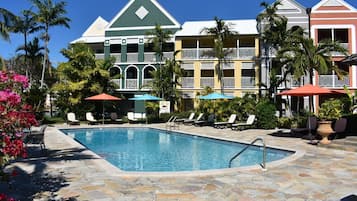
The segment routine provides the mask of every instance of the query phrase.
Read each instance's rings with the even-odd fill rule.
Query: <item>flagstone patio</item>
[[[11,195],[18,199],[25,200],[32,196],[37,200],[100,200],[104,201],[115,200],[163,200],[167,201],[176,200],[184,201],[218,200],[280,200],[326,200],[355,200],[357,196],[357,152],[339,150],[311,145],[299,138],[279,137],[270,134],[277,130],[259,130],[253,129],[242,131],[233,131],[229,129],[216,129],[209,127],[180,126],[179,131],[214,137],[249,142],[258,137],[263,137],[267,145],[299,151],[292,158],[272,164],[268,164],[268,171],[262,171],[259,167],[184,174],[142,174],[122,172],[112,166],[67,136],[61,133],[57,128],[68,128],[67,124],[47,128],[45,137],[47,149],[47,154],[42,153],[35,147],[30,146],[30,155],[28,159],[17,162],[10,166],[16,169],[19,175],[16,176],[11,189],[4,185],[0,185],[1,189],[5,189]],[[149,127],[164,128],[165,124],[153,124]],[[120,126],[125,127],[134,125],[125,124]],[[136,126],[147,126],[144,124],[137,124]],[[70,126],[76,128],[82,126]]]

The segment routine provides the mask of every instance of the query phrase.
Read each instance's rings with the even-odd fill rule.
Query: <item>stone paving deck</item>
[[[352,152],[325,148],[308,144],[306,140],[298,138],[272,136],[273,130],[257,130],[253,129],[242,131],[233,131],[229,129],[216,129],[208,127],[180,126],[178,130],[196,134],[240,141],[249,142],[258,137],[263,137],[267,145],[295,150],[299,153],[291,158],[274,164],[268,164],[268,171],[263,171],[259,168],[247,168],[188,174],[139,174],[123,172],[115,168],[67,136],[61,133],[58,128],[69,127],[64,125],[59,125],[55,127],[49,127],[46,131],[45,138],[47,149],[47,154],[41,153],[34,147],[29,147],[31,155],[28,159],[14,163],[8,168],[15,168],[19,174],[15,179],[10,190],[6,187],[6,192],[18,199],[25,200],[90,200],[109,201],[113,200],[174,201],[233,200],[251,201],[262,200],[286,200],[290,201],[309,200],[313,201],[318,200],[330,201],[341,200],[355,200],[357,193],[357,152]],[[165,124],[154,124],[149,126],[159,128],[164,128]],[[126,127],[133,125],[125,124],[120,126]],[[5,189],[5,185],[0,185],[1,189]],[[133,126],[147,126],[141,124]],[[76,128],[82,126],[70,126]]]

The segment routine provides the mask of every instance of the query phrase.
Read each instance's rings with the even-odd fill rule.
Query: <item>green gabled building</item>
[[[152,79],[150,72],[158,69],[160,62],[165,62],[156,58],[153,46],[150,42],[152,37],[147,34],[155,28],[156,25],[160,25],[163,30],[170,30],[174,35],[180,28],[180,24],[155,0],[130,0],[124,7],[110,22],[105,21],[103,18],[99,17],[93,22],[80,38],[71,43],[82,42],[89,44],[94,49],[97,58],[107,58],[111,56],[116,58],[115,64],[110,70],[111,75],[121,74],[120,79],[114,80],[118,85],[117,91],[130,97],[140,91],[149,91],[147,85]],[[163,44],[164,58],[172,58],[175,48],[175,40],[174,36],[165,44]]]

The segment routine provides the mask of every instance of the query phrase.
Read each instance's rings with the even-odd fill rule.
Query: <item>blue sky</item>
[[[87,28],[98,16],[102,16],[105,20],[110,21],[124,6],[129,0],[67,0],[67,15],[71,20],[70,29],[62,27],[55,27],[50,29],[50,34],[51,38],[49,46],[50,52],[50,59],[56,67],[59,62],[67,61],[61,54],[60,50],[67,47],[68,43],[80,37]],[[263,0],[250,0],[246,1],[236,0],[222,0],[218,1],[208,0],[157,0],[178,22],[182,24],[186,21],[203,20],[211,20],[216,16],[223,19],[255,19],[258,13],[262,11],[260,4]],[[17,47],[23,44],[23,36],[11,34],[11,43],[0,40],[0,55],[5,58],[9,58],[15,56]],[[18,16],[22,10],[31,8],[31,4],[29,0],[0,0],[0,8],[6,8]],[[305,7],[311,7],[318,3],[320,0],[296,0]],[[357,8],[357,0],[346,0],[348,3]],[[264,0],[270,3],[275,0]],[[57,2],[59,0],[53,0]]]

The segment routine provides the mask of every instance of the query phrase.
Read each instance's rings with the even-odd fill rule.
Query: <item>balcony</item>
[[[96,59],[104,59],[104,53],[96,53],[95,56]]]
[[[349,86],[350,84],[349,77],[347,76],[345,76],[343,80],[338,80],[338,79],[337,75],[320,75],[319,78],[319,85],[322,87],[339,88],[345,86]]]
[[[223,80],[224,88],[235,88],[235,78],[233,77],[224,77]]]
[[[121,63],[121,53],[111,53],[111,57],[112,56],[116,58],[115,62],[119,63],[120,61]]]
[[[143,79],[142,88],[144,89],[148,89],[152,86],[150,86],[153,80],[154,79],[149,78],[151,79],[147,78],[145,78]]]
[[[241,87],[244,88],[256,88],[255,77],[242,77],[241,80]]]
[[[155,62],[156,60],[156,56],[154,52],[146,52],[148,53],[144,53],[144,62]]]
[[[238,54],[238,58],[243,59],[253,59],[255,56],[255,48],[253,47],[245,47],[243,48],[239,48]]]
[[[214,88],[214,78],[212,77],[201,77],[200,84],[201,88],[205,88],[207,86],[213,88]]]
[[[195,59],[199,58],[197,56],[197,49],[195,48],[184,48],[186,49],[182,49],[182,59]]]
[[[126,89],[137,89],[138,87],[138,80],[136,79],[126,79],[125,85],[126,83]]]
[[[117,89],[121,89],[122,87],[121,86],[122,80],[120,79],[112,79],[111,82],[115,84]]]
[[[138,62],[138,53],[127,53],[127,62]]]
[[[182,86],[180,87],[185,88],[194,88],[194,78],[192,77],[182,77],[181,79],[182,83],[181,81]]]

